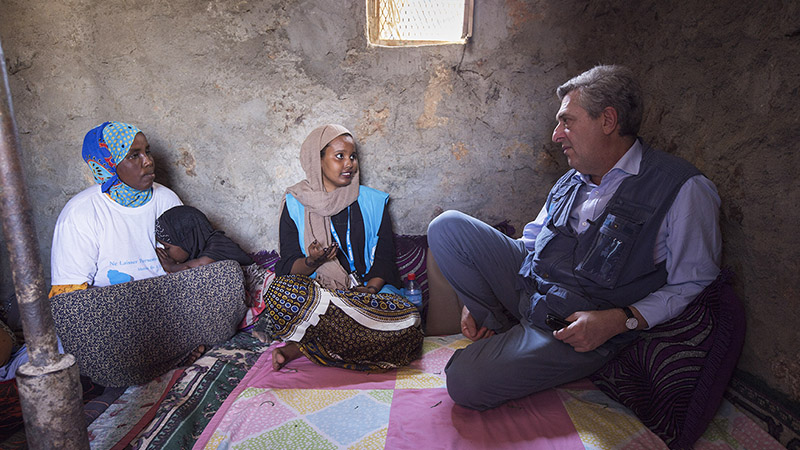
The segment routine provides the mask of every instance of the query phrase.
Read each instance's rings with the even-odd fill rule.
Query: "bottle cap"
[[[415,280],[416,276],[415,278],[415,273],[411,272],[413,273],[409,273],[407,277],[409,281],[410,280]]]

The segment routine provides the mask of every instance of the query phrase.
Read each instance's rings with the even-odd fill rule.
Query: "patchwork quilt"
[[[454,351],[470,343],[462,335],[425,338],[423,357],[408,367],[379,374],[316,366],[305,358],[292,361],[279,371],[273,371],[271,352],[265,351],[219,408],[194,444],[195,449],[311,448],[320,449],[428,449],[517,448],[540,449],[666,449],[664,442],[643,425],[630,410],[612,400],[586,379],[538,393],[485,412],[478,412],[455,405],[447,394],[443,369]],[[781,445],[728,402],[724,402],[706,432],[695,445],[695,449],[783,449]]]

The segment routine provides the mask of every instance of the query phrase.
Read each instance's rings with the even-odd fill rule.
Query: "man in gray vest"
[[[504,402],[590,375],[613,357],[621,347],[635,339],[637,332],[676,317],[719,273],[721,241],[718,219],[720,200],[714,185],[688,162],[650,147],[638,135],[643,109],[640,86],[629,69],[618,66],[598,66],[562,84],[556,91],[561,102],[551,140],[560,144],[572,169],[556,182],[536,220],[526,225],[521,239],[511,239],[485,223],[457,211],[447,211],[429,224],[428,242],[441,271],[464,304],[461,321],[463,334],[475,342],[454,354],[446,368],[448,392],[457,404],[480,410],[496,407]]]

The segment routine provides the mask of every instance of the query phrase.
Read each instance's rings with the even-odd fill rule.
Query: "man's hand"
[[[627,317],[620,308],[599,311],[577,311],[565,319],[573,322],[569,326],[553,332],[554,337],[572,346],[578,352],[587,352],[595,349],[616,335],[626,331],[625,322]]]
[[[461,322],[461,326],[462,334],[473,341],[493,336],[496,332],[485,327],[478,329],[476,321],[466,307],[465,305],[462,309]]]

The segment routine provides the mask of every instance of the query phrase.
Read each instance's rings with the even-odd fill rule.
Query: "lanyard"
[[[347,251],[345,255],[348,260],[350,267],[350,273],[355,272],[354,258],[353,253],[350,235],[350,207],[348,207],[348,216],[346,234],[346,247]],[[331,231],[334,238],[339,245],[340,249],[344,249],[342,245],[341,241],[334,227],[333,223],[331,223]]]

